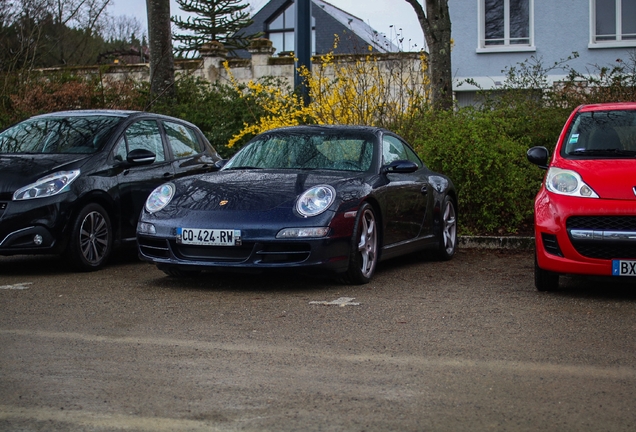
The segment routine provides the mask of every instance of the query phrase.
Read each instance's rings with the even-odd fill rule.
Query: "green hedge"
[[[230,85],[218,84],[210,84],[206,81],[195,77],[182,76],[175,82],[175,98],[171,101],[160,100],[151,107],[151,111],[176,117],[189,121],[197,125],[220,154],[226,158],[230,157],[248,141],[250,137],[244,139],[232,148],[228,148],[227,144],[233,136],[239,133],[246,123],[252,123],[265,114],[262,109],[252,98],[243,95],[244,85],[237,90]],[[276,79],[271,80],[282,86]]]
[[[534,142],[529,136],[514,136],[516,119],[504,117],[499,111],[483,111],[467,108],[454,112],[427,113],[415,125],[416,136],[411,141],[415,149],[430,168],[448,175],[454,183],[458,191],[459,225],[461,234],[510,234],[529,233],[532,222],[533,208],[533,199],[539,188],[544,172],[526,160],[526,151]]]
[[[547,72],[564,64],[560,62],[546,68],[535,58],[508,69],[506,83],[500,91],[482,93],[482,106],[475,108],[464,108],[449,112],[425,111],[398,121],[393,129],[409,141],[431,169],[447,174],[453,181],[459,192],[459,228],[461,234],[531,234],[534,198],[545,172],[526,161],[526,150],[540,144],[552,151],[565,120],[575,106],[582,103],[622,100],[633,100],[636,93],[636,53],[627,61],[617,60],[617,65],[599,70],[597,74],[588,78],[570,69],[569,78],[558,86],[548,85]],[[104,108],[148,109],[188,120],[198,125],[223,157],[230,157],[244,142],[233,148],[227,147],[227,142],[247,124],[256,122],[264,113],[251,92],[221,84],[212,85],[197,78],[180,76],[176,83],[175,100],[158,100],[149,108],[148,84],[131,82],[105,84],[96,79],[83,79],[62,74],[23,81],[20,75],[4,76],[4,90],[0,91],[0,128],[33,114],[61,109]],[[272,78],[268,84],[283,85],[280,81]],[[582,82],[592,82],[593,86],[583,86]]]

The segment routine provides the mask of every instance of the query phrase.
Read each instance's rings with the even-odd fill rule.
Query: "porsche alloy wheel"
[[[110,219],[104,208],[97,204],[89,204],[81,210],[73,222],[70,240],[66,250],[66,257],[75,268],[82,271],[92,271],[101,268],[106,262],[111,252],[113,237]]]
[[[343,279],[346,283],[359,284],[365,284],[370,281],[376,269],[378,258],[378,231],[375,214],[372,206],[366,203],[360,207],[354,230],[354,235],[352,239],[352,252],[348,270]]]
[[[443,209],[441,217],[441,230],[439,250],[439,257],[444,260],[448,260],[452,258],[456,251],[457,243],[457,219],[455,207],[453,200],[450,197],[446,196],[443,202]]]

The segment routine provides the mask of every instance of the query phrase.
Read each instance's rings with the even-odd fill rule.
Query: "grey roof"
[[[367,52],[367,46],[371,46],[375,52],[396,52],[400,49],[384,35],[376,31],[361,19],[323,0],[312,0],[312,14],[316,22],[316,54],[323,54],[332,51],[337,54],[342,54],[358,52]],[[267,22],[290,4],[294,0],[269,0],[252,17],[254,23],[242,30],[247,34],[252,34],[267,31]],[[341,38],[339,47],[334,50],[333,43],[334,34],[338,34]],[[240,57],[250,57],[246,50],[238,50],[235,54]]]
[[[312,0],[314,6],[322,8],[327,13],[336,19],[343,25],[348,28],[370,45],[381,52],[395,52],[399,51],[398,47],[394,44],[384,35],[376,31],[361,19],[323,0]]]

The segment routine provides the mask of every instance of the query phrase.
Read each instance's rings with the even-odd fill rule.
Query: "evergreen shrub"
[[[454,112],[425,112],[415,126],[418,135],[412,138],[411,143],[430,169],[444,173],[452,179],[458,191],[459,222],[460,234],[466,235],[487,234],[530,234],[533,211],[533,199],[539,188],[544,173],[526,161],[526,152],[533,141],[527,136],[517,137],[510,133],[517,120],[502,116],[500,112],[465,108]]]
[[[175,99],[171,101],[161,100],[150,108],[154,112],[169,115],[189,121],[199,127],[210,142],[224,158],[229,158],[252,137],[248,135],[242,138],[236,147],[229,147],[228,143],[247,123],[251,123],[263,115],[263,103],[257,103],[253,98],[245,97],[241,91],[243,87],[237,89],[232,86],[218,83],[212,84],[202,79],[190,76],[181,76],[175,83]]]

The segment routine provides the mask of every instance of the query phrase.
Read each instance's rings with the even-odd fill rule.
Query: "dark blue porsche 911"
[[[140,257],[154,263],[169,276],[191,275],[210,268],[239,269],[277,269],[281,268],[328,271],[347,283],[369,283],[380,260],[425,249],[433,249],[441,259],[450,259],[456,252],[457,193],[450,179],[427,168],[408,144],[396,134],[381,128],[354,126],[297,126],[272,130],[255,137],[217,172],[187,177],[158,186],[149,196],[138,223],[137,234]]]

